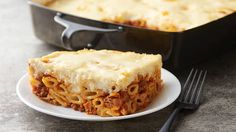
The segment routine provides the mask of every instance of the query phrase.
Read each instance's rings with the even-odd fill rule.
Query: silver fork
[[[183,87],[183,89],[176,103],[176,107],[174,111],[172,113],[159,132],[169,132],[169,130],[176,116],[179,112],[181,110],[186,109],[190,110],[194,110],[198,108],[200,104],[201,93],[204,82],[206,77],[207,71],[199,70],[192,69]]]

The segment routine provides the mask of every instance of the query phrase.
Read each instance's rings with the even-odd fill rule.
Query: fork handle
[[[169,130],[172,124],[175,119],[176,116],[182,108],[180,107],[179,107],[175,108],[175,109],[169,117],[168,119],[159,131],[160,132],[169,132]]]

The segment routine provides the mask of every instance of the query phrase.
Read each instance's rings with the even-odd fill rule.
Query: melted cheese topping
[[[112,86],[115,86],[116,88],[115,92],[126,89],[129,84],[136,78],[138,74],[145,76],[146,75],[150,76],[154,74],[156,70],[161,69],[162,65],[161,55],[155,55],[139,54],[132,52],[123,52],[107,50],[102,50],[98,51],[94,50],[81,50],[77,52],[55,52],[49,55],[45,56],[41,58],[30,59],[29,63],[35,70],[35,76],[42,73],[45,74],[54,75],[58,78],[72,85],[72,92],[80,92],[82,87],[86,87],[92,91],[99,89],[104,90],[102,91],[112,93]]]
[[[157,29],[165,31],[181,31],[193,28],[207,23],[223,17],[236,11],[236,0],[48,0],[47,6],[52,9],[87,18],[97,20],[115,22],[122,23],[126,21],[144,21],[147,28]],[[45,0],[35,0],[40,1],[45,4]]]

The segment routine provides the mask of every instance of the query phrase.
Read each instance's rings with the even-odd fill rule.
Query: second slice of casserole
[[[33,89],[33,93],[43,100],[50,103],[67,107],[71,107],[76,110],[83,111],[89,114],[104,116],[118,116],[130,114],[146,107],[160,92],[162,86],[161,73],[162,61],[160,55],[156,55],[140,54],[132,52],[123,52],[107,50],[85,50],[87,49],[74,52],[55,52],[43,57],[29,60],[29,67],[30,81]]]

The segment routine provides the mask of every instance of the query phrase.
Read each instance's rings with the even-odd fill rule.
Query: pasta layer
[[[60,105],[66,107],[70,107],[76,110],[90,114],[102,116],[119,116],[131,114],[146,107],[150,103],[151,103],[154,98],[160,93],[163,86],[162,81],[160,78],[160,71],[157,71],[154,75],[150,77],[146,76],[138,76],[129,86],[128,84],[127,90],[111,93],[107,93],[100,90],[93,91],[89,91],[86,87],[81,93],[74,93],[70,91],[70,84],[66,84],[62,81],[60,81],[55,77],[48,75],[43,74],[35,79],[33,75],[34,74],[30,74],[30,81],[33,88],[33,93],[43,100],[52,104],[56,105]]]

